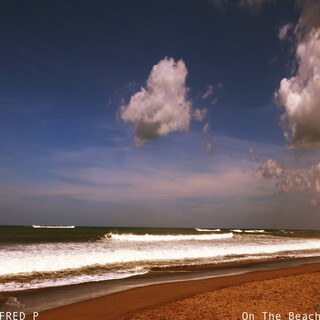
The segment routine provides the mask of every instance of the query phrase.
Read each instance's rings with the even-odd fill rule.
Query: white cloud
[[[205,93],[203,94],[202,94],[201,98],[204,100],[213,95],[213,92],[215,88],[217,88],[221,90],[222,88],[222,83],[220,82],[214,86],[212,85],[208,85]],[[217,102],[217,98],[216,98],[210,103],[215,104]]]
[[[205,135],[210,129],[210,126],[208,121],[204,126],[202,130],[202,131]]]
[[[275,97],[279,105],[283,106],[285,110],[281,117],[281,124],[284,130],[285,137],[292,142],[292,147],[300,149],[320,149],[320,28],[317,23],[320,18],[320,5],[312,1],[306,1],[310,5],[304,7],[304,11],[295,30],[298,41],[296,52],[296,57],[298,65],[298,69],[295,76],[288,78],[282,78],[279,89],[275,93]],[[315,23],[316,27],[311,25],[311,21]],[[317,18],[311,19],[312,15]],[[307,16],[311,20],[306,20]]]
[[[263,177],[267,179],[276,178],[280,178],[283,174],[284,170],[284,166],[276,159],[269,159],[261,165],[258,171],[260,171]]]
[[[292,29],[293,25],[289,23],[287,24],[286,24],[279,29],[279,31],[278,36],[280,40],[284,40],[285,39],[287,35],[289,30]]]
[[[193,113],[193,118],[198,121],[200,121],[200,122],[204,120],[209,111],[207,111],[209,110],[205,108],[203,109],[195,109]]]
[[[203,141],[202,144],[205,148],[210,154],[215,154],[217,151],[217,149],[213,147],[212,143],[209,141]]]
[[[119,112],[121,119],[126,122],[132,122],[135,126],[136,135],[134,140],[137,145],[142,145],[147,141],[156,140],[159,136],[167,134],[174,131],[188,131],[191,118],[202,121],[208,111],[206,109],[202,110],[197,109],[193,111],[191,101],[187,99],[188,88],[186,86],[186,77],[188,72],[184,62],[181,60],[175,62],[173,58],[165,58],[153,67],[146,84],[146,88],[142,87],[140,91],[131,96],[129,103],[120,107]]]
[[[320,198],[320,163],[307,168],[302,169],[298,170],[291,170],[291,172],[287,172],[285,168],[278,160],[274,159],[268,159],[258,170],[262,175],[266,179],[276,179],[276,187],[281,193],[290,194],[303,194],[308,195],[313,197],[308,203],[313,206],[318,203],[315,198]]]
[[[219,98],[216,98],[210,102],[212,103],[210,104],[215,105],[217,103],[218,99]]]
[[[207,88],[206,92],[202,95],[202,98],[203,100],[207,98],[213,94],[213,91],[214,87],[212,85],[208,85]]]
[[[255,150],[255,149],[252,145],[247,151],[248,154],[253,154]]]
[[[298,173],[296,174],[288,174],[283,176],[278,183],[277,186],[280,192],[283,192],[287,194],[305,193],[306,192],[311,189],[311,182],[307,178],[302,175]]]
[[[253,184],[253,177],[244,173],[240,168],[225,168],[220,172],[204,171],[206,172],[191,172],[179,170],[170,170],[165,172],[161,169],[145,169],[139,172],[94,167],[90,168],[72,169],[64,174],[69,179],[77,181],[76,183],[62,183],[58,185],[42,187],[29,185],[27,188],[17,187],[10,188],[10,194],[17,198],[32,197],[51,197],[62,196],[65,198],[86,200],[108,202],[132,202],[147,201],[155,199],[164,200],[188,199],[193,198],[201,199],[217,197],[228,199],[234,197],[254,198],[256,196],[260,196],[265,195],[266,191]],[[0,199],[2,194],[0,187]],[[3,195],[7,198],[7,194]]]

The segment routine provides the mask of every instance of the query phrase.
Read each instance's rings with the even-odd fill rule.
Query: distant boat
[[[43,225],[45,226],[39,225],[32,225],[33,228],[39,228],[54,229],[73,229],[76,227],[74,226],[47,226]]]

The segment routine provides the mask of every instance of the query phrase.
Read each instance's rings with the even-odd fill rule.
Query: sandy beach
[[[305,313],[310,320],[316,319],[315,312],[320,313],[320,263],[316,263],[290,268],[253,272],[239,275],[201,280],[161,284],[138,288],[46,311],[40,313],[38,319],[44,320],[63,319],[78,319],[82,320],[101,319],[188,319],[246,319],[246,313],[254,315],[254,319],[272,319],[273,315],[280,314],[279,319],[303,319]],[[31,315],[27,319],[32,319]]]

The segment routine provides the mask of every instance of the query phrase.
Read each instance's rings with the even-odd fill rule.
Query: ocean
[[[191,267],[197,267],[233,264],[239,262],[272,260],[282,258],[303,258],[320,256],[320,231],[282,230],[255,230],[233,229],[195,228],[133,228],[113,227],[35,226],[1,226],[0,231],[0,293],[19,292],[32,289],[48,288],[129,278],[136,277],[158,271],[164,271],[187,270]]]

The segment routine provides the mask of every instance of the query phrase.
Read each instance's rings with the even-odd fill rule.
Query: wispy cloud
[[[202,131],[204,134],[208,133],[210,129],[210,125],[208,121],[203,127]]]
[[[206,92],[202,95],[202,99],[204,100],[211,96],[213,93],[213,91],[214,87],[212,85],[208,85],[207,88]]]
[[[253,154],[255,151],[255,149],[252,145],[247,151],[248,154]]]
[[[269,180],[274,179],[276,182],[276,188],[282,193],[289,195],[304,195],[306,198],[306,203],[315,206],[319,202],[320,198],[320,163],[311,166],[306,168],[295,170],[289,170],[281,163],[276,159],[268,159],[258,170],[264,178]]]
[[[171,141],[171,146],[166,143],[157,147],[158,152],[156,158],[148,148],[138,149],[130,146],[104,147],[88,147],[72,151],[54,150],[47,150],[43,155],[29,155],[31,168],[33,163],[37,163],[37,172],[31,176],[24,176],[30,170],[26,170],[20,175],[10,176],[0,184],[1,195],[2,199],[17,199],[59,197],[73,199],[107,202],[138,202],[142,203],[147,199],[168,199],[172,200],[185,198],[202,199],[209,197],[218,197],[228,199],[236,194],[240,197],[249,198],[264,194],[262,186],[257,192],[255,177],[248,173],[255,160],[247,158],[243,151],[246,145],[251,142],[221,137],[221,151],[215,155],[214,160],[205,153],[201,153],[201,147],[202,133],[191,133],[188,140],[181,137],[176,141]],[[209,152],[214,153],[213,143],[204,145]],[[191,164],[186,157],[189,153],[194,158]],[[230,157],[229,150],[234,150],[234,156]],[[195,152],[195,145],[199,145],[199,151]],[[236,145],[239,151],[235,150]],[[259,150],[264,148],[259,146]],[[46,179],[49,175],[51,179]]]
[[[65,198],[107,202],[137,202],[155,199],[169,200],[189,198],[197,199],[204,199],[208,197],[229,198],[233,196],[237,196],[252,197],[261,195],[261,191],[255,189],[252,185],[252,177],[246,174],[241,170],[237,169],[227,170],[219,173],[171,172],[164,172],[161,170],[150,170],[140,173],[108,170],[104,168],[93,167],[82,170],[80,169],[62,173],[63,176],[78,182],[76,183],[62,183],[57,186],[22,189],[18,187],[11,188],[5,195],[15,194],[16,197],[65,197]]]
[[[213,7],[220,10],[224,10],[229,7],[233,7],[236,6],[244,9],[248,9],[253,12],[255,12],[261,9],[264,4],[269,3],[274,3],[277,1],[275,0],[239,0],[235,1],[225,0],[208,0],[208,3]]]
[[[202,144],[205,148],[210,154],[215,154],[217,151],[216,147],[215,149],[212,142],[210,141],[206,140],[202,142]]]
[[[251,10],[257,10],[261,9],[262,6],[267,3],[274,3],[277,1],[275,0],[240,0],[240,7],[247,8],[249,8]]]
[[[283,25],[279,30],[278,36],[280,40],[284,40],[287,36],[288,32],[293,28],[293,25],[290,23]]]

